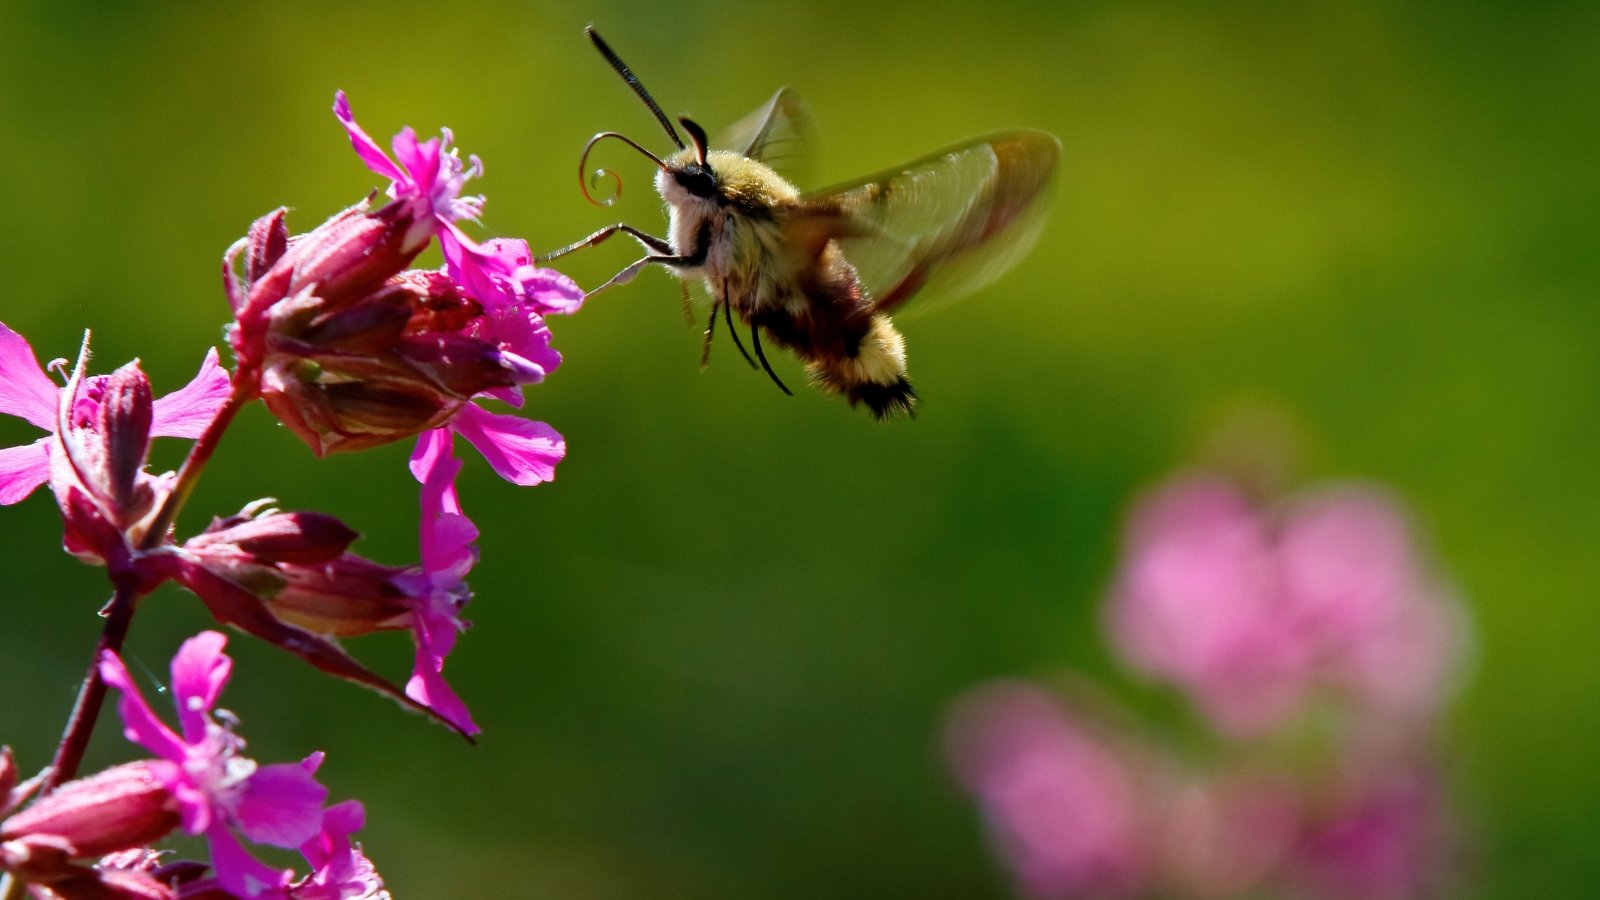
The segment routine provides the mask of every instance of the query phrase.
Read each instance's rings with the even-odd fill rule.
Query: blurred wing
[[[827,240],[836,240],[880,311],[895,311],[919,291],[948,300],[977,290],[1000,276],[1030,250],[1041,227],[1046,204],[1041,202],[1057,168],[1061,150],[1059,140],[1046,132],[1018,129],[982,136],[860,180],[806,194],[786,228],[797,245],[820,250]]]
[[[786,87],[777,91],[769,101],[726,129],[711,143],[714,149],[730,150],[765,163],[791,182],[802,181],[808,160],[806,151],[813,133],[813,122],[808,109],[795,91]]]

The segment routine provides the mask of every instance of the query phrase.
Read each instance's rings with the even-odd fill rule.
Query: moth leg
[[[771,367],[764,353],[759,336],[758,326],[752,321],[751,326],[751,335],[755,350],[762,367],[773,381],[785,395],[793,396],[792,392],[786,387]]]
[[[716,326],[717,304],[714,304],[711,310],[705,326],[700,368],[703,371],[708,367],[715,327]]]
[[[694,266],[704,264],[704,252],[696,255],[647,255],[626,267],[604,283],[586,293],[595,294],[613,286],[629,283],[649,264],[659,264],[669,266]]]
[[[537,261],[541,263],[553,260],[577,250],[598,245],[620,231],[634,238],[647,249],[661,255],[672,255],[673,249],[668,241],[653,236],[625,223],[618,223],[599,230],[587,237],[569,245],[536,257]]]
[[[730,336],[743,357],[751,368],[756,368],[756,364],[744,347],[739,337],[731,316],[731,307],[726,292],[726,286],[724,282],[721,298],[717,301],[722,307]],[[715,316],[715,307],[711,313]]]
[[[692,303],[687,281],[679,280],[680,289],[681,308],[686,327],[692,327],[696,324],[693,316]]]

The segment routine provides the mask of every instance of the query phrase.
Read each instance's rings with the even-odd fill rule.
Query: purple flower
[[[1399,770],[1367,776],[1344,788],[1321,820],[1310,827],[1297,850],[1294,876],[1302,890],[1295,895],[1344,900],[1400,900],[1437,895],[1447,837],[1439,789],[1434,778],[1425,772]]]
[[[1046,691],[1025,683],[996,683],[977,689],[958,702],[951,716],[946,741],[950,763],[962,785],[978,798],[997,850],[1025,896],[1035,898],[1134,896],[1148,879],[1146,852],[1141,835],[1146,827],[1136,757],[1112,743],[1087,722],[1068,715]]]
[[[419,449],[427,448],[432,454],[418,459],[413,468],[421,470],[421,567],[396,580],[416,602],[412,627],[417,650],[413,674],[406,687],[407,696],[431,708],[468,736],[480,732],[461,698],[443,680],[442,670],[460,632],[468,625],[459,615],[472,596],[464,578],[476,562],[477,527],[462,513],[454,488],[454,479],[462,464],[451,455],[451,440],[447,431],[441,438],[419,440]]]
[[[461,623],[454,617],[469,595],[458,577],[470,566],[470,549],[464,546],[477,534],[463,518],[436,523],[425,517],[424,525],[443,532],[437,540],[425,531],[424,566],[405,569],[379,564],[346,551],[358,535],[332,516],[308,512],[283,512],[258,508],[264,504],[253,504],[238,515],[214,522],[205,532],[185,542],[171,557],[171,576],[202,599],[218,621],[234,625],[306,659],[321,670],[367,686],[436,717],[470,737],[477,729],[438,674]],[[342,649],[335,639],[391,630],[411,630],[418,647],[416,674],[433,686],[431,691],[415,685],[407,691],[365,668]],[[455,540],[463,528],[460,550],[438,550],[428,542]],[[453,468],[433,490],[435,497],[448,490]],[[464,568],[452,560],[460,552],[468,555]],[[430,558],[434,566],[432,577],[423,574]]]
[[[262,766],[242,755],[244,741],[210,715],[231,672],[231,659],[222,652],[227,638],[216,632],[204,632],[185,642],[171,662],[172,689],[181,728],[177,733],[167,727],[146,702],[117,656],[109,651],[101,657],[100,670],[105,681],[123,693],[118,705],[126,737],[144,747],[165,763],[157,775],[176,800],[182,826],[189,835],[206,835],[218,881],[227,891],[241,897],[261,896],[285,883],[286,873],[263,864],[246,851],[236,836],[242,834],[251,841],[286,848],[298,847],[313,839],[323,827],[323,806],[328,791],[312,777],[319,755],[303,763]]]
[[[349,800],[330,807],[325,811],[322,829],[316,837],[301,846],[300,852],[311,865],[313,871],[304,879],[289,889],[288,896],[296,900],[387,900],[390,896],[374,866],[363,854],[359,846],[352,843],[349,836],[363,828],[365,815],[361,802]]]
[[[1163,882],[1170,887],[1159,895],[1216,898],[1270,896],[1301,836],[1303,812],[1299,786],[1287,774],[1244,767],[1217,774],[1206,773],[1185,778],[1162,801],[1158,837]]]
[[[1438,705],[1461,630],[1448,592],[1430,575],[1412,545],[1405,519],[1387,496],[1371,488],[1347,487],[1303,495],[1275,508],[1261,509],[1234,484],[1220,478],[1196,476],[1174,480],[1136,503],[1128,531],[1127,548],[1109,606],[1112,639],[1133,666],[1182,687],[1219,730],[1238,736],[1258,735],[1293,718],[1318,694],[1342,695],[1372,710],[1414,716],[1427,716]]]
[[[441,138],[419,143],[413,129],[406,127],[392,140],[393,160],[355,121],[344,92],[336,93],[334,109],[358,155],[373,172],[391,180],[388,196],[415,209],[416,228],[439,237],[448,273],[494,314],[505,306],[522,306],[537,314],[575,312],[584,298],[574,282],[554,270],[535,268],[524,241],[499,239],[480,244],[470,239],[455,222],[462,220],[475,221],[481,214],[484,198],[459,196],[467,180],[482,174],[481,160],[472,155],[470,167],[463,165],[450,145],[453,135],[445,128]]]
[[[476,159],[466,166],[449,147],[450,135],[421,143],[409,127],[394,137],[392,159],[358,126],[342,92],[334,108],[359,156],[373,171],[389,179],[392,202],[373,213],[355,206],[305,236],[289,237],[281,210],[262,218],[229,254],[228,272],[243,255],[244,279],[230,273],[227,286],[237,320],[231,338],[244,372],[257,379],[264,400],[276,415],[319,454],[359,450],[430,430],[454,429],[483,450],[502,475],[522,485],[548,480],[565,448],[550,426],[477,410],[468,401],[487,396],[521,407],[521,385],[538,383],[561,363],[543,316],[578,309],[584,296],[573,282],[556,271],[536,267],[525,241],[502,239],[477,244],[455,223],[478,217],[483,199],[460,197],[464,184],[482,170]],[[437,272],[404,269],[433,235],[438,235],[447,265]]]
[[[18,503],[50,478],[50,447],[52,436],[57,432],[63,389],[48,377],[24,338],[0,323],[0,412],[23,419],[49,433],[32,443],[0,450],[0,506]],[[196,377],[182,389],[152,402],[149,435],[197,439],[225,400],[230,389],[228,373],[219,367],[215,349],[207,354]],[[101,387],[109,376],[95,376],[85,379],[68,420],[86,423],[92,421]]]

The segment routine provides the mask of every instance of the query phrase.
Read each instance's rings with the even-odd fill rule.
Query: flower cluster
[[[1431,739],[1465,630],[1453,597],[1422,561],[1398,505],[1371,487],[1344,485],[1262,505],[1226,477],[1193,474],[1160,486],[1136,503],[1106,614],[1112,645],[1134,670],[1175,688],[1198,713],[1200,755],[1182,756],[1128,724],[1132,719],[1081,690],[1068,702],[1041,685],[1009,680],[980,687],[959,701],[951,716],[947,742],[952,768],[983,809],[993,843],[1024,897],[1043,898],[1286,896],[1399,900],[1437,895],[1449,832]]]
[[[169,730],[146,705],[116,654],[139,600],[172,580],[200,598],[215,619],[288,650],[328,673],[366,685],[434,717],[469,738],[480,729],[442,673],[461,631],[479,532],[459,503],[454,438],[459,434],[505,479],[521,486],[549,481],[565,453],[565,441],[551,426],[487,407],[524,405],[524,387],[540,383],[560,365],[545,317],[578,310],[585,296],[569,278],[536,265],[524,240],[473,241],[460,224],[478,218],[484,199],[461,193],[483,166],[459,159],[448,131],[426,142],[406,127],[386,154],[357,124],[341,92],[333,110],[361,161],[389,182],[387,204],[356,203],[305,234],[291,234],[282,208],[258,219],[224,257],[224,285],[233,316],[227,331],[236,366],[227,372],[212,350],[189,385],[159,400],[136,361],[105,375],[89,375],[88,338],[70,369],[58,361],[59,385],[19,334],[0,324],[0,410],[46,432],[30,445],[0,449],[0,505],[15,504],[48,483],[62,514],[66,550],[105,569],[115,592],[105,611],[104,656],[90,674],[52,771],[20,786],[9,753],[0,753],[0,881],[48,898],[269,897],[309,900],[386,896],[371,866],[349,840],[365,815],[354,801],[324,808],[327,791],[313,780],[320,753],[298,764],[259,766],[243,754],[244,744],[212,709],[231,668],[220,633],[208,632],[186,643],[172,663],[180,729]],[[419,562],[409,566],[383,565],[349,551],[358,534],[333,516],[256,502],[186,538],[177,534],[176,516],[235,414],[257,398],[317,455],[358,451],[415,436],[410,472],[420,484]],[[120,691],[125,733],[155,756],[72,781],[107,685]],[[404,687],[366,668],[342,648],[339,640],[393,629],[410,633],[417,653]],[[178,827],[210,844],[210,867],[166,862],[149,845]],[[313,871],[301,878],[255,861],[243,841],[301,850]],[[195,441],[178,472],[148,473],[148,453],[155,436]],[[437,270],[410,267],[436,238],[444,261]]]
[[[226,638],[217,632],[205,632],[185,642],[171,662],[172,688],[180,729],[172,731],[148,705],[119,658],[108,651],[99,662],[103,678],[123,694],[118,708],[127,738],[153,754],[152,758],[126,763],[63,785],[0,823],[0,867],[53,896],[162,898],[220,896],[316,900],[345,897],[387,897],[371,864],[348,838],[364,824],[362,806],[353,800],[325,808],[328,790],[313,778],[322,756],[317,752],[302,762],[262,765],[244,755],[245,742],[234,733],[230,718],[211,714],[231,673],[231,659],[222,652]],[[198,864],[169,864],[149,846],[176,829],[205,838],[211,852],[210,874]],[[272,868],[255,858],[241,841],[300,850],[312,869],[298,878],[293,870]]]

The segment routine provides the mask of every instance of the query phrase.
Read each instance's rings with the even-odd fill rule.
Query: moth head
[[[710,200],[718,196],[718,180],[717,173],[708,161],[708,141],[704,129],[688,117],[681,117],[679,121],[691,137],[692,147],[684,149],[670,159],[666,172],[674,182],[690,195],[703,200]]]
[[[639,80],[591,26],[584,29],[600,53],[651,111],[677,149],[675,153],[664,159],[656,155],[637,142],[617,132],[603,132],[591,137],[580,159],[580,186],[586,198],[598,205],[610,205],[620,193],[621,179],[617,174],[605,169],[598,169],[586,180],[587,159],[594,146],[606,137],[621,140],[651,160],[658,168],[657,185],[664,197],[674,188],[681,189],[685,196],[709,201],[719,195],[716,174],[708,162],[708,142],[704,129],[686,117],[679,120],[693,142],[692,146],[686,146],[681,136]],[[606,176],[613,180],[616,193],[608,199],[598,199],[590,193],[590,187]]]

